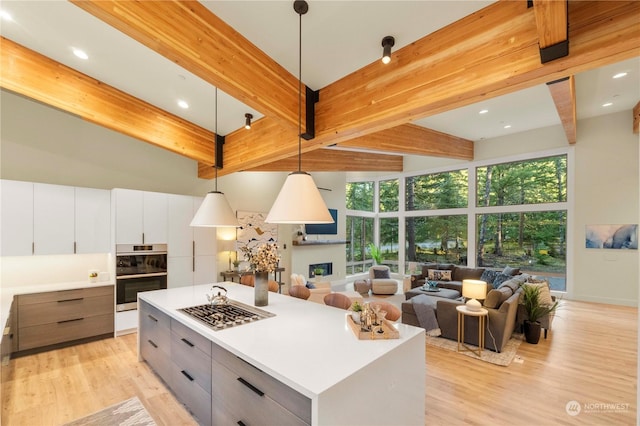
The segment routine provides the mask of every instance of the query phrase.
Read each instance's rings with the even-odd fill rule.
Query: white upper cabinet
[[[62,254],[74,254],[75,230],[75,194],[74,187],[44,184],[35,183],[34,188],[34,202],[33,206],[34,214],[34,254],[39,255]]]
[[[142,244],[167,243],[167,194],[124,189],[114,189],[115,199],[115,218],[116,244]]]
[[[41,255],[84,253],[106,253],[110,251],[110,191],[105,190],[17,181],[1,180],[2,200],[1,212],[2,220],[2,256]]]
[[[89,253],[106,253],[110,252],[111,222],[111,191],[99,189],[85,188],[75,188],[75,225],[76,253],[84,254]]]
[[[12,256],[29,255],[33,254],[33,183],[19,181],[3,180],[0,182],[1,202],[0,210],[1,234],[1,256]]]

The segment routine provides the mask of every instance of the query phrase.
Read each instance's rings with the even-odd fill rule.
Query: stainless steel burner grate
[[[223,305],[216,305],[206,304],[180,309],[179,310],[204,323],[216,331],[227,328],[248,323],[275,316],[275,314],[235,301],[231,301],[227,304]]]

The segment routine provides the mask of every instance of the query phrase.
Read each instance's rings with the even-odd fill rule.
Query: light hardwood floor
[[[637,308],[563,301],[548,339],[536,345],[522,343],[517,353],[525,362],[502,367],[489,364],[439,348],[426,346],[426,409],[425,424],[434,425],[470,424],[483,425],[636,425],[636,406]],[[195,424],[189,415],[145,364],[137,362],[136,335],[134,334],[14,359],[8,378],[2,385],[2,425],[59,425],[137,395],[159,425],[190,425]],[[569,416],[565,408],[569,401],[577,401],[583,410],[576,416]],[[602,404],[617,404],[617,411]]]

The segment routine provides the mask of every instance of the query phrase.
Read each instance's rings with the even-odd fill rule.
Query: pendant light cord
[[[214,165],[215,173],[214,184],[214,188],[215,192],[218,192],[217,182],[218,172],[217,159],[219,156],[217,152],[218,146],[217,142],[218,134],[218,121],[217,117],[218,109],[218,89],[216,86],[215,90],[214,103],[215,108],[214,117],[214,150],[215,154]]]
[[[298,93],[299,97],[298,108],[298,172],[301,172],[302,168],[301,167],[301,121],[302,107],[302,83],[301,79],[302,67],[302,13],[299,13],[299,82]]]

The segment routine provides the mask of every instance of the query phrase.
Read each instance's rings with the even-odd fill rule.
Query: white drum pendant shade
[[[334,223],[333,219],[311,175],[305,172],[300,171],[289,174],[265,221],[269,223],[293,224],[320,223]]]
[[[212,191],[207,194],[198,210],[192,220],[189,226],[196,227],[238,227],[239,224],[235,215],[223,193],[218,191]]]

